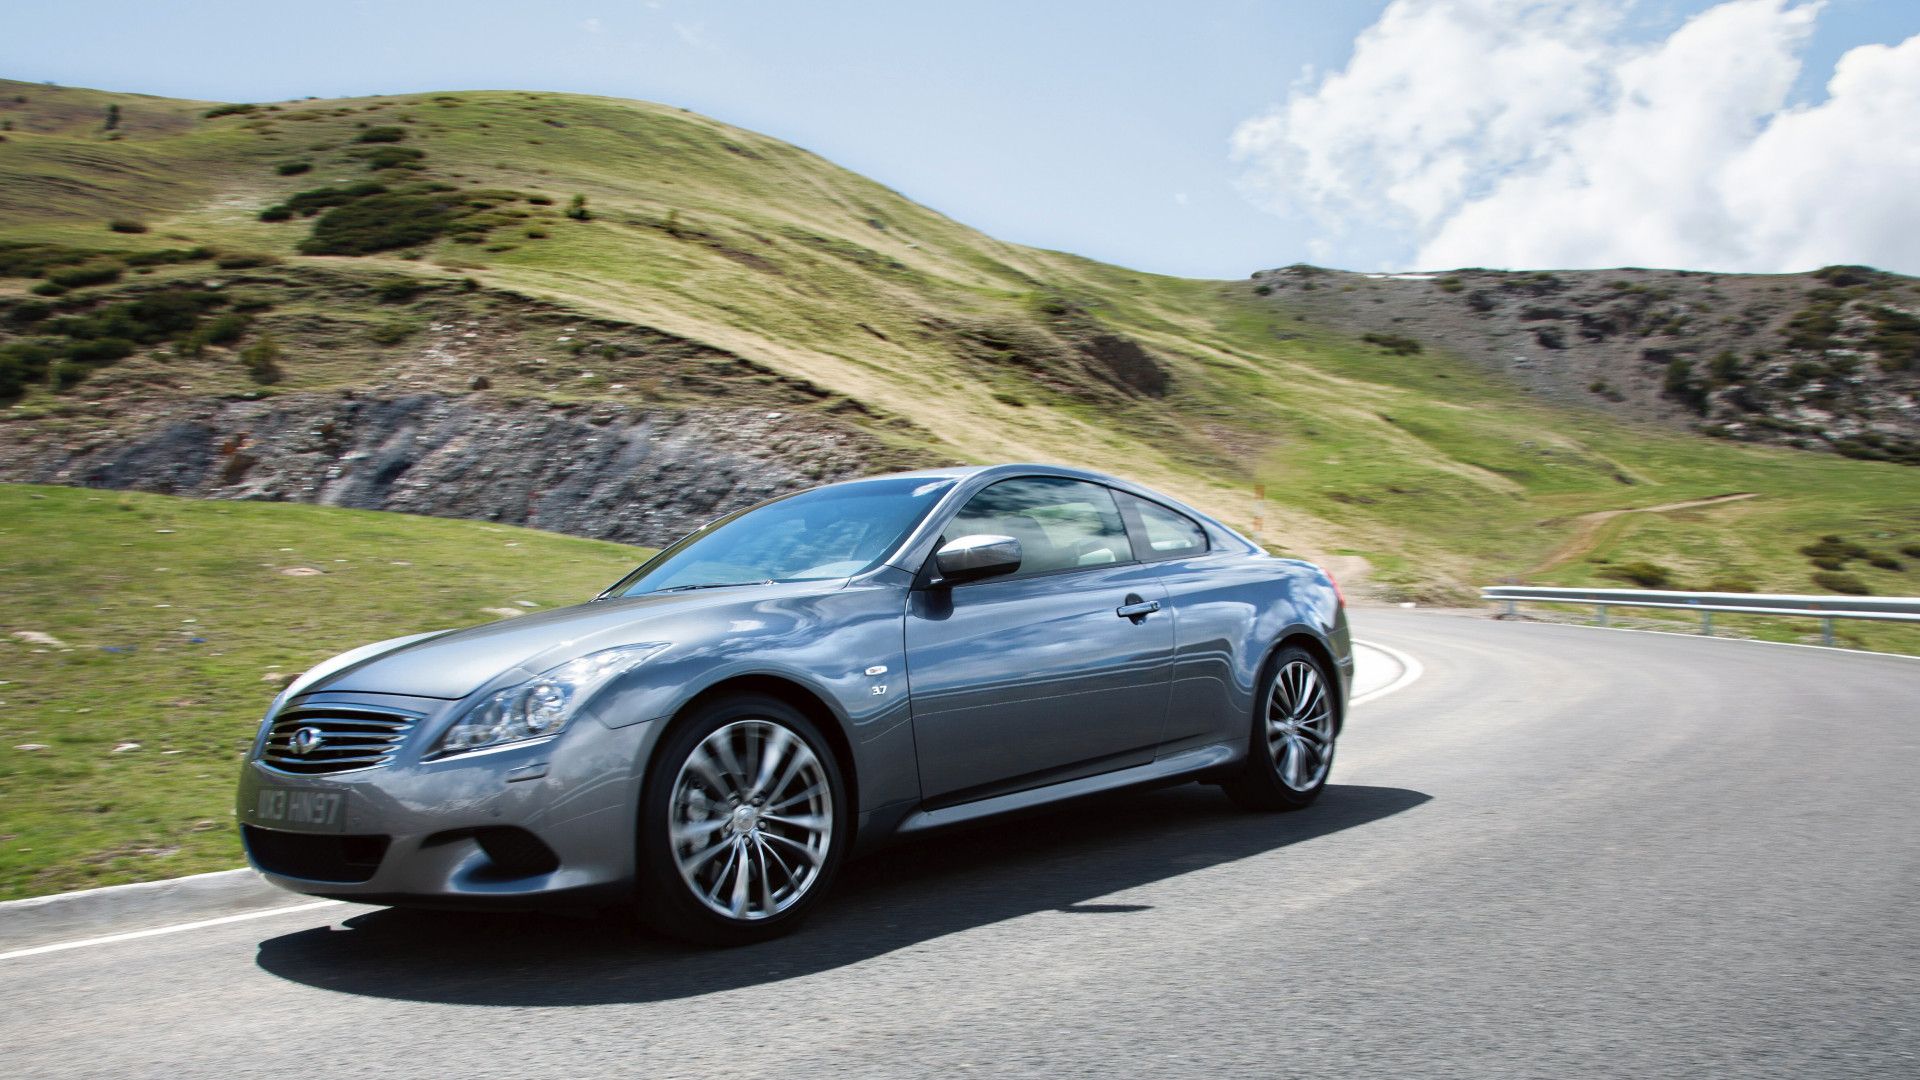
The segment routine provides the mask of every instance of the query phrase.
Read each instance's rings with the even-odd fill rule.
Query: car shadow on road
[[[1035,816],[941,834],[889,848],[847,866],[830,901],[797,933],[769,943],[725,951],[699,949],[659,939],[614,918],[591,920],[554,915],[382,910],[260,942],[257,961],[261,969],[292,981],[344,993],[435,1003],[516,1006],[589,1005],[690,997],[830,970],[967,929],[1042,912],[1065,918],[1124,918],[1151,905],[1095,902],[1114,893],[1379,821],[1429,801],[1426,794],[1398,788],[1330,785],[1314,807],[1301,813],[1270,815],[1240,813],[1213,787],[1192,786],[1115,795]],[[1275,864],[1275,889],[1285,890],[1286,865]]]

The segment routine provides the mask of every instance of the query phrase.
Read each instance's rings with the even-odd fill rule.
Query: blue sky
[[[1750,191],[1674,191],[1672,221],[1647,223],[1642,238],[1612,236],[1616,214],[1664,198],[1675,177],[1597,176],[1578,149],[1664,119],[1620,117],[1637,90],[1606,91],[1610,78],[1716,4],[1654,0],[1399,0],[1397,14],[1460,29],[1453,55],[1420,53],[1422,31],[1393,37],[1384,2],[1100,2],[929,4],[688,0],[527,4],[498,2],[68,3],[14,5],[0,41],[0,75],[208,100],[259,100],[472,88],[562,89],[675,103],[804,146],[992,235],[1155,271],[1222,278],[1301,260],[1358,269],[1409,268],[1428,255],[1499,265],[1536,259],[1664,265],[1680,258],[1749,270],[1792,259],[1898,262],[1909,254],[1872,246],[1903,211],[1816,228],[1817,244],[1787,242],[1805,230],[1793,202],[1833,181],[1814,175],[1756,208]],[[1787,0],[1733,0],[1749,19],[1716,12],[1732,51],[1763,37],[1785,50],[1769,70],[1728,76],[1735,124],[1763,124],[1782,109],[1819,107],[1837,60],[1861,44],[1895,45],[1920,33],[1920,2],[1831,0],[1815,9]],[[1422,87],[1394,66],[1471,72],[1485,43],[1474,35],[1497,35],[1523,56],[1564,48],[1594,80],[1593,97],[1514,135],[1514,101],[1492,97],[1472,116],[1423,119],[1389,141],[1352,138],[1398,116]],[[1702,173],[1748,174],[1809,143],[1799,142],[1690,163]],[[1706,214],[1724,235],[1749,218],[1782,232],[1770,246],[1723,235],[1689,247]],[[1503,137],[1576,147],[1561,156],[1488,150]],[[1490,223],[1519,219],[1554,242],[1515,245]],[[1497,84],[1513,100],[1537,96],[1521,70]],[[1458,119],[1454,134],[1408,158],[1408,149]],[[1438,182],[1460,166],[1474,171],[1464,188]],[[1902,168],[1878,160],[1849,164],[1852,171]],[[1317,166],[1334,171],[1337,183],[1309,183]],[[1817,119],[1834,142],[1845,118]],[[1344,71],[1356,75],[1341,89],[1324,81]],[[1779,103],[1767,98],[1782,77],[1790,84]],[[1509,23],[1537,36],[1512,38]]]

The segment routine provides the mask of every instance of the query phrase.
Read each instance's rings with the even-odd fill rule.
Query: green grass
[[[347,648],[407,633],[494,620],[486,608],[555,607],[589,598],[646,555],[637,548],[479,523],[285,504],[221,503],[53,487],[0,485],[0,576],[9,605],[0,650],[0,899],[231,867],[242,861],[231,815],[231,795],[241,756],[277,687],[262,677],[295,672]],[[34,644],[12,635],[22,631],[51,635],[65,647]],[[279,572],[292,566],[319,569],[320,575],[296,577]]]

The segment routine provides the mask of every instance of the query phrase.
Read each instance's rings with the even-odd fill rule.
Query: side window
[[[1118,496],[1140,523],[1143,534],[1134,537],[1135,554],[1143,561],[1186,557],[1204,553],[1209,549],[1206,533],[1200,525],[1186,516],[1163,506],[1120,492]]]
[[[973,497],[946,527],[943,542],[974,534],[1004,535],[1020,541],[1023,560],[1014,577],[1072,568],[1134,561],[1129,541],[1112,494],[1100,485],[1061,478],[1036,477],[1008,480],[992,485]]]

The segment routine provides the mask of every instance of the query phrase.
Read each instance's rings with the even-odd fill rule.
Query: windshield
[[[608,592],[611,597],[733,585],[845,578],[876,566],[936,502],[953,480],[921,477],[859,481],[812,490],[746,510],[702,528],[655,556]]]

